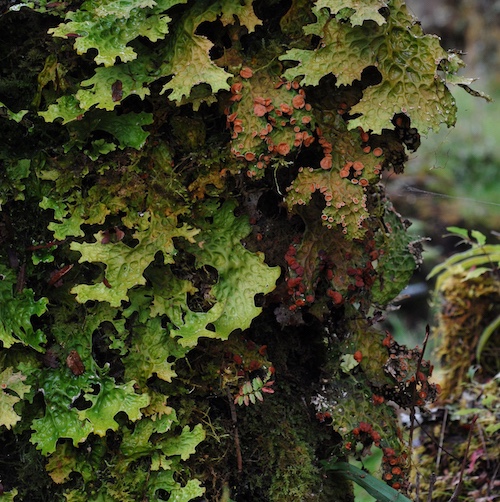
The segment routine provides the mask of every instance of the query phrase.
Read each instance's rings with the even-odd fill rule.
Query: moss
[[[449,502],[458,484],[463,466],[463,459],[467,458],[466,468],[461,483],[461,494],[458,500],[468,501],[486,498],[495,491],[496,473],[499,467],[500,449],[498,424],[500,420],[499,389],[498,378],[485,384],[472,383],[467,385],[460,399],[456,399],[454,403],[447,406],[447,411],[443,408],[437,408],[433,415],[434,420],[426,420],[423,425],[423,430],[420,436],[421,445],[414,452],[414,460],[419,472],[420,496],[425,499],[432,484],[432,500],[438,502]],[[472,425],[474,415],[477,421]],[[465,406],[470,407],[469,413]],[[436,479],[431,481],[433,475]]]
[[[462,393],[463,387],[468,381],[468,371],[471,366],[479,364],[475,356],[475,348],[483,331],[500,313],[500,282],[497,271],[485,272],[477,278],[467,278],[467,272],[458,273],[453,275],[445,281],[441,289],[440,310],[438,318],[438,324],[435,335],[439,341],[437,355],[441,362],[443,373],[441,400],[445,401],[449,399],[453,400]],[[483,379],[494,377],[499,368],[499,359],[495,349],[498,345],[500,334],[500,330],[496,329],[492,334],[487,345],[483,351],[481,362],[481,372],[477,375]]]
[[[0,437],[0,465],[1,481],[6,492],[14,488],[18,489],[18,500],[29,500],[35,502],[45,502],[62,500],[61,490],[53,484],[45,469],[45,459],[28,440],[32,432],[28,430],[21,434],[15,434],[9,431],[3,433]]]
[[[283,502],[291,500],[313,501],[348,501],[353,500],[351,491],[346,482],[322,472],[319,462],[328,444],[332,449],[335,442],[335,433],[329,426],[319,423],[311,414],[311,410],[306,407],[301,397],[284,393],[282,389],[278,389],[279,395],[268,398],[261,409],[257,407],[240,411],[239,416],[243,415],[240,428],[242,436],[242,451],[244,462],[243,475],[252,491],[240,493],[236,500],[248,500],[248,495],[252,492],[253,499],[268,500],[274,502]],[[262,427],[262,416],[266,417],[265,428]],[[257,470],[252,466],[261,466]]]
[[[180,379],[190,379],[194,391],[188,395],[180,395],[169,403],[177,409],[183,410],[182,416],[186,423],[201,421],[207,431],[207,438],[201,446],[199,458],[190,464],[199,477],[205,480],[207,501],[222,501],[222,492],[229,490],[231,499],[236,501],[265,500],[272,502],[283,502],[291,500],[328,502],[332,501],[349,502],[353,500],[352,488],[348,482],[332,473],[321,470],[321,461],[330,459],[338,450],[340,437],[328,423],[319,421],[311,401],[317,390],[322,373],[321,368],[327,366],[323,336],[324,332],[319,323],[311,318],[308,325],[287,329],[278,336],[272,308],[267,310],[252,327],[244,347],[266,340],[268,356],[272,359],[278,379],[274,385],[275,394],[264,394],[264,400],[248,407],[234,405],[229,399],[226,390],[220,388],[219,368],[224,367],[233,352],[247,353],[248,349],[238,348],[241,338],[234,336],[222,346],[211,341],[201,344],[192,354],[190,367],[177,366]],[[203,396],[210,389],[211,396],[209,408]],[[238,467],[238,451],[241,456],[241,471]]]
[[[470,261],[463,259],[464,253],[456,253],[436,269],[442,274],[437,281],[436,299],[439,303],[438,324],[434,334],[441,366],[442,390],[439,402],[431,415],[426,417],[420,437],[421,445],[413,454],[420,476],[420,487],[423,498],[433,488],[432,501],[443,502],[450,500],[459,484],[461,493],[458,499],[466,501],[487,498],[494,492],[500,457],[500,405],[499,382],[500,360],[498,353],[499,329],[493,330],[483,347],[480,359],[476,356],[476,349],[486,327],[499,316],[500,294],[500,282],[497,268],[477,267],[477,256],[483,259],[484,264],[491,266],[496,246],[485,247],[474,244],[471,251],[473,257]],[[478,241],[485,238],[480,232],[472,231]],[[463,237],[465,232],[452,227]],[[436,479],[431,481],[432,474]]]

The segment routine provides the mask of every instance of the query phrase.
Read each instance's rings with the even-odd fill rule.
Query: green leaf
[[[139,36],[143,36],[154,42],[165,37],[169,30],[168,24],[172,18],[162,13],[175,5],[185,3],[187,0],[160,0],[156,2],[140,0],[125,0],[110,2],[103,0],[88,0],[76,11],[71,11],[66,14],[66,22],[48,31],[55,36],[65,38],[76,36],[74,45],[78,54],[84,54],[90,49],[97,49],[97,54],[94,58],[97,64],[112,66],[118,57],[123,63],[137,58],[136,52],[128,44]]]
[[[39,206],[44,209],[50,209],[54,211],[54,219],[60,222],[51,222],[47,227],[54,232],[55,239],[59,240],[63,240],[68,236],[84,236],[83,230],[80,228],[82,224],[103,224],[107,215],[113,210],[115,213],[126,207],[126,200],[121,199],[115,194],[109,191],[105,192],[98,185],[91,188],[87,191],[87,198],[82,198],[81,193],[78,186],[73,185],[71,194],[65,198],[50,198],[44,196]],[[70,188],[63,185],[62,187],[58,187],[60,192],[64,192]]]
[[[461,281],[461,282],[465,282],[471,279],[479,277],[484,274],[488,272],[491,272],[491,268],[483,267],[479,267],[468,270],[466,275],[465,276]]]
[[[82,473],[75,451],[68,442],[63,444],[58,444],[55,452],[50,455],[45,468],[54,483],[61,484],[69,480],[69,478],[72,472],[78,472]],[[86,469],[90,474],[92,472],[92,468],[87,464]],[[84,474],[83,477],[86,481],[89,476]]]
[[[379,256],[376,263],[377,276],[372,287],[372,301],[379,305],[386,305],[397,296],[409,283],[417,266],[419,244],[412,236],[408,234],[407,229],[399,214],[394,210],[391,204],[387,204],[382,219],[382,223],[375,235],[376,248],[385,250]]]
[[[63,444],[58,444],[55,452],[50,455],[46,465],[46,469],[49,475],[56,484],[61,484],[69,480],[69,478],[72,472],[81,472],[78,465],[78,460],[74,450],[68,442]],[[91,472],[91,468],[87,464],[87,470]],[[88,476],[83,475],[84,479]]]
[[[176,373],[173,368],[176,360],[185,356],[187,349],[181,346],[170,336],[168,331],[162,327],[162,320],[159,316],[152,319],[148,319],[145,325],[138,326],[133,330],[133,334],[129,351],[127,355],[123,360],[125,367],[125,375],[127,379],[135,379],[141,387],[145,386],[148,379],[155,374],[164,381],[171,382]]]
[[[15,501],[18,494],[18,490],[15,488],[14,488],[9,491],[4,491],[2,494],[2,502],[10,502]]]
[[[187,247],[196,258],[197,268],[208,264],[217,269],[219,275],[217,284],[212,288],[211,294],[214,300],[212,307],[206,312],[194,312],[187,306],[187,293],[197,291],[189,281],[177,279],[170,271],[162,272],[163,280],[152,276],[154,301],[151,310],[151,315],[167,315],[171,323],[169,327],[171,337],[177,340],[179,345],[186,348],[195,346],[200,337],[227,339],[230,333],[236,329],[246,329],[254,318],[260,313],[261,308],[255,307],[255,295],[268,293],[273,289],[280,272],[279,267],[269,268],[263,261],[263,255],[250,253],[241,245],[240,240],[249,233],[250,227],[246,218],[235,218],[233,213],[234,203],[226,203],[221,209],[203,207],[206,212],[205,217],[195,222],[202,229],[197,238],[198,244]],[[150,300],[144,299],[143,310],[148,305]]]
[[[129,331],[125,328],[126,320],[113,308],[106,303],[97,303],[92,307],[88,307],[85,319],[85,331],[90,339],[98,329],[102,333],[103,328],[102,325],[112,325],[113,329],[106,331],[110,341],[109,349],[116,350],[122,355],[126,353],[126,346],[125,341],[129,336]]]
[[[121,451],[128,457],[135,460],[145,455],[158,451],[168,457],[178,456],[182,460],[186,460],[196,451],[196,447],[205,439],[205,432],[201,424],[197,424],[192,430],[186,425],[179,434],[173,434],[174,429],[179,423],[174,410],[167,414],[163,414],[161,417],[145,418],[137,423],[132,433],[125,432],[121,447]],[[152,435],[156,435],[153,441]]]
[[[63,96],[57,99],[56,103],[51,104],[46,111],[39,111],[38,114],[47,122],[53,122],[59,118],[63,118],[62,125],[82,117],[85,112],[85,110],[81,108],[78,99],[72,95],[66,95],[68,96]]]
[[[189,479],[183,487],[174,478],[174,471],[162,471],[152,472],[150,478],[148,485],[148,491],[150,499],[160,501],[167,500],[159,497],[156,493],[159,490],[164,490],[169,493],[168,502],[188,502],[202,496],[205,491],[198,479]]]
[[[173,274],[169,267],[166,271],[151,277],[153,284],[153,302],[150,309],[150,314],[152,317],[160,315],[167,315],[170,320],[177,326],[182,325],[184,313],[188,310],[187,301],[187,295],[195,293],[197,290],[191,282],[187,280],[180,279]]]
[[[150,90],[145,86],[157,78],[156,70],[148,59],[139,57],[137,60],[131,62],[110,67],[102,67],[96,68],[94,76],[91,78],[81,82],[81,88],[76,94],[76,98],[79,102],[79,106],[86,111],[90,109],[94,106],[98,108],[110,111],[120,104],[122,100],[131,95],[135,95],[143,99],[150,94]],[[114,88],[119,81],[120,88],[120,93],[117,97]]]
[[[285,202],[290,209],[296,205],[301,206],[310,202],[315,191],[320,192],[327,202],[322,212],[323,224],[329,228],[338,225],[350,240],[363,237],[366,230],[361,223],[369,216],[366,204],[366,195],[362,186],[353,184],[346,178],[341,178],[337,167],[327,171],[321,169],[315,170],[305,169],[299,173],[288,190]]]
[[[476,266],[480,264],[500,262],[500,245],[485,245],[480,247],[474,246],[470,249],[466,251],[452,255],[444,262],[433,268],[426,278],[429,279],[447,270],[456,265],[461,265],[463,269],[467,270],[472,266]]]
[[[484,412],[484,408],[462,408],[453,412],[453,417],[462,417],[476,414],[480,414]]]
[[[67,442],[58,444],[55,452],[48,457],[46,468],[49,475],[55,483],[61,484],[71,480],[70,474],[75,473],[80,474],[85,484],[91,483],[99,476],[102,481],[101,487],[105,486],[109,478],[107,475],[110,469],[114,467],[113,463],[108,463],[103,470],[106,452],[105,439],[93,438],[92,444],[91,448],[76,448]],[[65,491],[66,500],[76,500],[84,502],[96,501],[98,500],[103,502],[110,499],[102,499],[102,492],[91,498],[84,488],[82,491]],[[71,493],[72,496],[77,493],[82,496],[74,499],[67,496]],[[134,478],[131,476],[126,482],[133,484]],[[120,482],[117,478],[113,482]],[[130,499],[119,499],[128,501]]]
[[[62,367],[57,369],[43,370],[39,387],[43,394],[45,402],[45,416],[32,422],[33,433],[30,440],[45,455],[55,451],[58,440],[64,438],[72,439],[74,447],[84,441],[92,431],[92,424],[87,421],[80,421],[78,414],[78,410],[72,407],[73,403],[80,395],[82,391],[91,389],[89,378],[87,374],[76,377],[71,374],[68,368]]]
[[[129,297],[130,305],[123,310],[123,316],[128,319],[135,313],[135,317],[139,323],[146,324],[150,317],[150,308],[152,300],[152,293],[149,287],[138,287],[129,291]],[[149,279],[149,273],[146,277]]]
[[[31,159],[19,159],[13,158],[3,160],[3,168],[4,178],[3,185],[0,191],[0,208],[1,206],[2,200],[5,201],[9,199],[14,200],[25,200],[26,179],[29,177],[31,170]]]
[[[379,13],[380,9],[389,6],[384,0],[316,0],[314,11],[323,8],[329,9],[332,15],[336,15],[341,19],[348,18],[350,22],[353,26],[358,25],[362,25],[364,21],[372,20],[381,25],[386,22],[385,18]]]
[[[209,84],[214,94],[221,90],[229,90],[229,85],[227,81],[232,75],[216,65],[211,59],[209,53],[214,44],[205,37],[195,33],[201,23],[215,21],[221,12],[220,2],[210,3],[205,0],[198,0],[185,14],[178,23],[172,35],[171,41],[164,56],[166,63],[162,71],[164,75],[173,75],[172,79],[163,87],[162,93],[170,90],[169,99],[180,104],[184,97],[189,98],[192,88],[203,83]]]
[[[15,162],[7,165],[7,174],[10,181],[13,182],[19,181],[27,178],[30,174],[31,160],[29,159],[20,159]],[[24,189],[24,185],[22,188]]]
[[[20,343],[31,347],[37,351],[42,352],[41,344],[46,343],[46,338],[44,334],[40,329],[34,330],[31,321],[31,316],[40,316],[47,311],[48,298],[41,298],[35,301],[33,289],[24,289],[22,292],[14,293],[17,280],[12,269],[0,264],[0,341],[2,341],[4,349],[9,347],[16,343]]]
[[[84,151],[85,153],[91,160],[96,161],[101,155],[105,155],[116,150],[116,145],[112,143],[109,143],[102,139],[91,142],[90,148]]]
[[[409,499],[385,483],[366,472],[350,464],[342,462],[333,463],[328,463],[324,462],[324,468],[327,470],[332,470],[342,475],[346,478],[356,483],[362,487],[371,495],[381,502],[411,502]]]
[[[5,105],[1,102],[0,103],[0,112],[2,112],[6,113],[7,117],[12,120],[19,123],[28,112],[28,110],[21,110],[18,112],[13,112]]]
[[[54,211],[54,215],[55,219],[62,220],[68,213],[68,211],[65,204],[55,199],[44,196],[39,204],[42,209],[51,209]]]
[[[52,247],[34,250],[32,254],[32,261],[34,265],[38,265],[40,263],[50,263],[54,262],[55,258],[53,254],[57,246],[50,246]]]
[[[359,362],[357,361],[356,360],[352,354],[345,354],[341,356],[340,363],[340,367],[344,373],[350,373],[352,369],[353,369],[358,366],[359,366]]]
[[[205,432],[201,424],[197,424],[191,431],[189,426],[184,426],[180,435],[166,438],[160,441],[160,446],[163,453],[168,456],[180,456],[181,460],[186,460],[196,451],[196,447],[205,439]]]
[[[79,237],[80,236],[85,236],[81,226],[85,221],[82,215],[83,211],[83,206],[76,206],[73,211],[68,217],[63,219],[61,223],[52,222],[48,224],[48,229],[52,231],[55,240],[65,240],[69,236]]]
[[[34,420],[32,425],[33,433],[30,441],[46,455],[55,451],[58,439],[71,438],[75,447],[86,439],[91,432],[103,437],[108,429],[117,430],[119,425],[114,419],[117,413],[123,412],[134,422],[143,416],[140,410],[149,404],[149,397],[145,394],[136,394],[133,380],[122,385],[117,385],[112,377],[98,376],[88,369],[82,374],[76,377],[65,365],[55,369],[44,370],[40,375],[39,387],[43,394],[45,402],[45,416]],[[79,397],[83,397],[86,401],[91,403],[91,407],[84,410],[79,410],[73,405]],[[94,326],[91,324],[88,330],[93,331]]]
[[[317,35],[322,38],[322,45],[315,50],[291,49],[278,59],[298,61],[298,66],[285,70],[284,77],[288,80],[293,80],[298,77],[302,77],[302,85],[308,85],[317,86],[322,77],[331,73],[337,77],[337,85],[350,85],[355,79],[359,79],[364,68],[375,63],[375,54],[369,48],[369,43],[381,36],[382,29],[374,23],[361,27],[352,27],[348,24],[339,22],[331,18],[326,9],[315,11],[317,22],[304,28],[304,33]],[[358,57],[353,57],[356,51]]]
[[[469,241],[469,233],[467,229],[464,229],[459,227],[453,226],[451,226],[446,228],[446,230],[463,238],[468,241]]]
[[[134,461],[144,456],[149,455],[157,451],[161,450],[161,444],[157,441],[151,441],[152,434],[164,434],[172,430],[173,427],[179,424],[175,411],[176,410],[170,409],[170,413],[152,417],[145,417],[136,424],[132,432],[124,428],[124,434],[120,449],[122,453],[126,456],[128,460]]]
[[[221,14],[219,19],[225,26],[235,23],[235,16],[238,20],[240,25],[248,27],[248,32],[250,33],[254,32],[257,25],[262,25],[262,21],[256,16],[253,7],[253,0],[243,0],[243,2],[235,2],[232,0],[220,0],[218,3]]]
[[[151,476],[148,489],[151,499],[160,500],[154,493],[160,489],[165,489],[170,495],[169,500],[190,500],[194,497],[200,496],[204,491],[196,480],[191,480],[183,487],[175,481],[173,475],[180,467],[179,460],[185,460],[194,454],[199,443],[205,439],[205,432],[199,423],[192,430],[186,425],[178,435],[176,427],[179,423],[174,410],[170,410],[170,412],[162,415],[149,418],[145,418],[138,422],[132,432],[125,430],[120,450],[125,455],[127,464],[132,461],[151,455]]]
[[[216,209],[206,220],[197,222],[202,232],[197,236],[198,246],[190,248],[196,257],[197,266],[209,265],[217,269],[219,276],[217,284],[212,288],[212,294],[223,306],[223,313],[217,320],[211,321],[214,326],[218,337],[225,339],[236,329],[245,329],[249,327],[252,320],[261,312],[261,308],[255,306],[255,296],[259,294],[266,294],[272,291],[281,272],[279,267],[268,267],[264,262],[264,256],[260,253],[252,253],[243,247],[240,240],[250,233],[251,228],[246,217],[235,217],[233,213],[235,206],[235,202],[226,202],[220,209]],[[212,309],[217,308],[218,303]]]
[[[279,59],[299,61],[299,65],[285,71],[284,78],[293,79],[303,75],[302,84],[317,85],[323,76],[332,73],[337,77],[337,86],[350,85],[356,79],[360,79],[364,68],[374,67],[381,73],[382,81],[365,89],[361,101],[351,108],[350,114],[361,114],[349,122],[349,129],[359,127],[379,134],[383,128],[390,127],[394,114],[405,113],[411,118],[412,125],[424,134],[430,129],[437,129],[442,122],[453,126],[456,118],[456,106],[443,78],[439,77],[439,71],[446,71],[445,64],[450,58],[449,54],[441,48],[438,37],[425,34],[401,1],[397,0],[391,4],[391,13],[385,24],[379,25],[372,21],[365,21],[362,26],[352,26],[329,16],[326,9],[315,11],[318,21],[306,27],[306,33],[319,35],[322,39],[321,46],[315,50],[292,49]]]
[[[454,254],[442,263],[433,268],[426,278],[427,280],[431,278],[439,275],[436,282],[435,289],[440,290],[445,281],[452,275],[473,269],[482,265],[488,265],[493,266],[497,263],[500,263],[500,245],[485,245],[481,246],[473,245],[471,249],[463,252]]]
[[[154,8],[157,3],[155,0],[112,0],[104,1],[102,0],[93,2],[93,7],[95,15],[103,18],[109,16],[113,16],[117,18],[130,18],[134,9],[139,9]],[[164,8],[169,8],[165,2],[161,2]],[[176,3],[184,3],[180,1],[175,2],[168,2],[173,5]]]
[[[491,336],[500,326],[500,316],[499,316],[489,324],[482,332],[478,341],[476,349],[476,358],[479,363],[481,356],[483,350]]]
[[[119,115],[101,110],[96,110],[86,114],[82,120],[73,122],[67,126],[73,139],[65,145],[66,152],[74,145],[80,147],[86,143],[91,134],[95,131],[104,131],[109,133],[115,137],[119,142],[119,146],[122,150],[127,147],[132,147],[139,151],[144,145],[149,133],[143,130],[142,126],[151,124],[153,120],[152,114],[143,112],[139,113],[127,113]]]
[[[0,426],[5,426],[8,430],[23,418],[14,411],[14,405],[23,399],[24,395],[32,388],[28,385],[24,384],[26,377],[20,372],[15,372],[14,374],[13,368],[9,367],[0,373]]]
[[[485,427],[485,431],[487,434],[492,436],[493,435],[498,431],[500,430],[500,423],[492,423],[494,424],[490,424]]]
[[[100,436],[104,436],[107,430],[117,431],[120,425],[113,418],[120,412],[125,412],[131,421],[136,421],[140,419],[142,415],[140,409],[146,407],[149,403],[149,398],[147,394],[136,394],[134,387],[135,382],[131,381],[121,385],[117,385],[113,378],[105,377],[96,382],[100,386],[98,394],[86,393],[83,397],[93,404],[90,408],[78,412],[79,419],[83,421],[87,420],[92,425],[92,432]]]
[[[475,230],[471,230],[471,234],[472,238],[476,240],[477,244],[477,245],[482,246],[486,243],[486,236],[482,233],[479,231]]]
[[[95,243],[71,243],[71,249],[81,253],[80,263],[85,262],[103,262],[106,266],[105,276],[107,283],[102,282],[92,285],[77,285],[70,291],[77,295],[77,301],[84,303],[88,300],[108,301],[114,308],[120,306],[121,302],[128,300],[128,290],[137,285],[144,285],[146,281],[143,275],[145,268],[154,260],[155,254],[160,250],[163,254],[165,263],[172,263],[175,250],[172,238],[183,237],[189,241],[199,232],[184,225],[177,228],[177,220],[174,216],[165,218],[148,213],[143,216],[143,228],[135,232],[133,236],[140,242],[134,247],[130,247],[122,242],[113,243],[109,242],[103,244],[104,232],[94,233]]]
[[[64,240],[69,236],[79,237],[84,235],[84,233],[80,226],[84,223],[83,213],[84,215],[84,209],[83,205],[77,205],[73,207],[69,206],[69,207],[62,201],[44,196],[39,205],[42,209],[52,209],[54,212],[54,218],[60,222],[50,222],[47,228],[53,232],[55,240]]]
[[[143,130],[141,126],[152,124],[153,120],[152,114],[142,112],[140,113],[129,113],[118,116],[113,114],[107,113],[99,117],[99,123],[96,129],[108,132],[117,138],[119,142],[119,146],[122,150],[127,147],[131,147],[140,150],[144,145],[149,133]]]
[[[224,302],[218,302],[207,312],[193,312],[186,307],[182,322],[177,325],[170,330],[170,336],[175,338],[180,345],[184,347],[193,347],[197,344],[200,337],[215,338],[227,338],[228,334],[218,332],[220,331],[206,328],[210,324],[214,325],[217,320],[219,320],[225,311],[225,306]]]

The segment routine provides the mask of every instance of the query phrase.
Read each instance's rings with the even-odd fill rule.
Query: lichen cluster
[[[428,365],[419,362],[420,352],[390,343],[372,327],[382,311],[407,284],[420,259],[419,244],[408,239],[406,223],[383,194],[382,173],[403,170],[407,150],[417,149],[421,135],[442,124],[453,125],[456,110],[447,83],[467,83],[455,75],[460,63],[456,56],[441,49],[438,38],[425,34],[400,0],[363,2],[311,1],[159,0],[87,0],[80,4],[38,1],[14,5],[0,16],[0,32],[6,33],[0,57],[12,74],[0,77],[0,133],[5,140],[0,149],[0,274],[1,463],[9,466],[3,480],[8,497],[35,500],[192,500],[203,496],[210,500],[353,500],[346,479],[322,470],[320,461],[366,455],[372,443],[385,449],[384,479],[400,490],[407,487],[405,447],[390,400],[404,406],[421,405],[435,397]],[[31,71],[12,70],[27,56]]]

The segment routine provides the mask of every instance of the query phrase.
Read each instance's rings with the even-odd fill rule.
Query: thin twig
[[[498,474],[500,466],[497,462],[496,467],[492,475],[491,476],[490,482],[488,483],[487,496],[490,496],[492,492],[495,485],[496,478]]]
[[[440,435],[436,463],[436,472],[439,472],[439,469],[443,448],[445,433],[446,426],[448,414],[448,408],[445,407],[444,410],[443,422],[442,422]]]
[[[470,426],[467,443],[466,449],[461,468],[460,472],[459,479],[457,486],[452,496],[448,502],[457,502],[462,488],[463,482],[463,477],[465,470],[468,458],[469,451],[472,437],[473,430],[477,420],[478,416],[476,413],[473,418]]]
[[[417,470],[416,477],[416,501],[414,502],[420,502],[420,474]]]
[[[237,469],[239,474],[241,474],[243,470],[243,464],[241,451],[237,423],[237,418],[236,409],[234,404],[233,397],[228,387],[226,387],[226,390],[228,398],[233,426],[234,435],[234,440],[237,462]]]
[[[23,262],[20,267],[18,272],[16,286],[16,290],[15,288],[16,293],[21,293],[24,289],[26,285],[26,263]]]
[[[419,421],[415,418],[416,425],[419,426],[422,433],[435,445],[439,448],[447,455],[451,458],[455,460],[460,460],[459,458],[450,451],[445,448],[441,445],[440,447],[440,443],[428,432],[426,430]]]
[[[489,471],[491,467],[490,456],[489,458],[488,448],[484,435],[483,429],[481,426],[481,424],[477,424],[477,429],[478,433],[484,452],[484,458],[486,461],[486,467],[488,471]],[[478,396],[478,401],[480,400],[481,396]]]
[[[66,240],[55,240],[47,243],[43,244],[29,246],[25,249],[29,251],[34,251],[58,246],[66,242]]]
[[[426,327],[426,331],[422,349],[417,364],[413,389],[412,403],[410,409],[410,421],[409,444],[409,454],[411,458],[412,452],[413,442],[413,438],[415,419],[415,407],[417,388],[419,378],[418,376],[420,372],[423,357],[430,334],[430,328],[428,324]]]
[[[433,471],[433,473],[431,473],[429,481],[429,490],[427,500],[427,502],[432,502],[433,489],[436,481],[436,475]]]

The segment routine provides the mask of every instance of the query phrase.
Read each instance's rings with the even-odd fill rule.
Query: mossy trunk
[[[194,0],[41,2],[7,5],[0,12],[0,138],[0,280],[0,472],[6,497],[28,500],[115,501],[160,500],[289,500],[352,501],[352,485],[322,464],[364,457],[375,447],[384,450],[380,475],[392,487],[391,496],[408,489],[409,455],[393,404],[409,408],[434,400],[437,388],[428,380],[432,371],[419,350],[406,348],[375,328],[385,309],[407,284],[420,260],[420,244],[407,234],[408,223],[397,213],[383,191],[383,172],[403,173],[407,153],[419,147],[421,134],[455,122],[455,103],[446,83],[452,81],[467,88],[468,80],[455,76],[462,62],[439,46],[438,38],[426,35],[401,0],[356,2]]]

